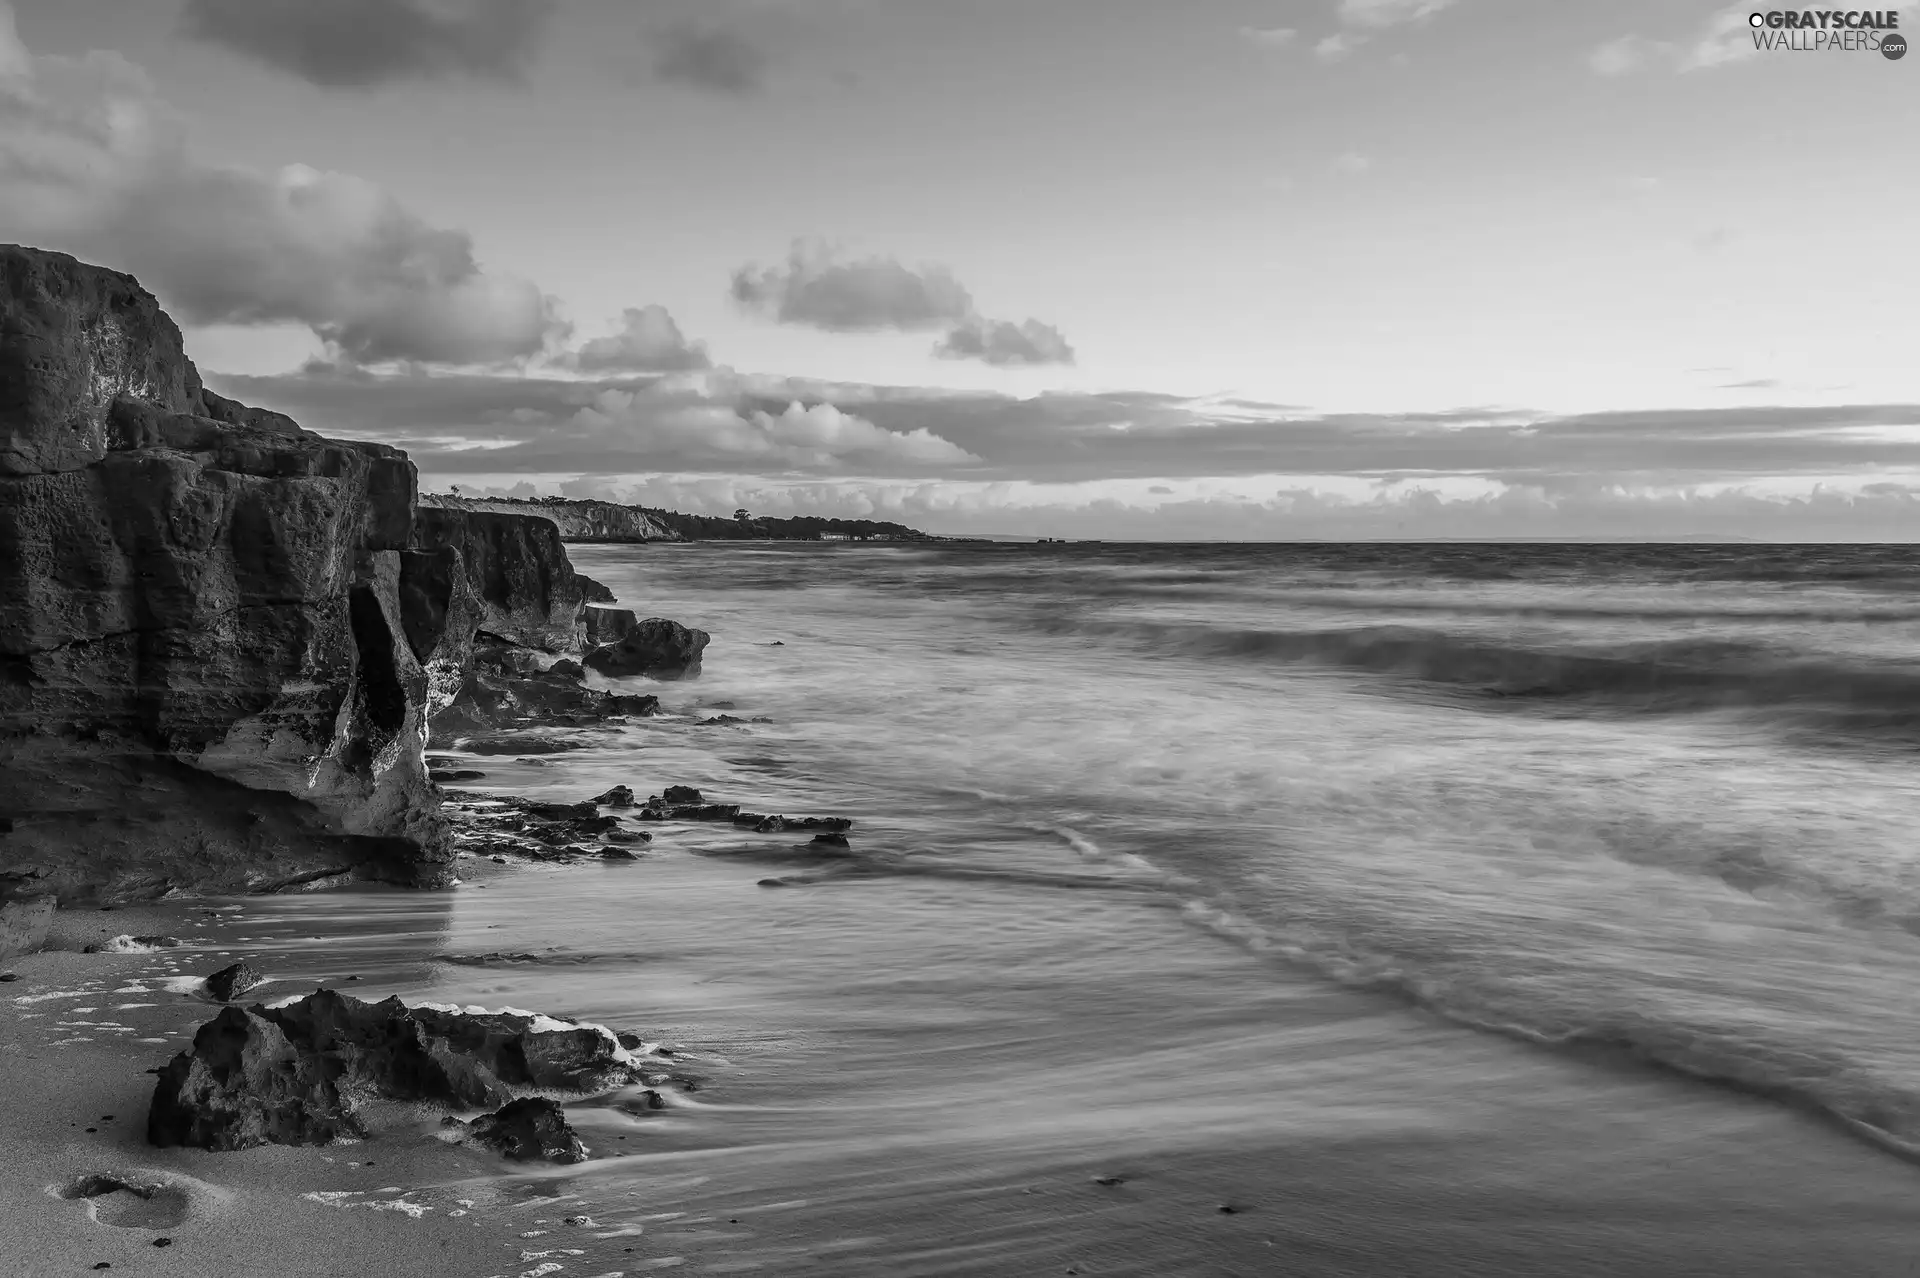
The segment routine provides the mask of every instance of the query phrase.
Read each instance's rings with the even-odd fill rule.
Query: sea
[[[664,716],[557,734],[582,748],[518,761],[428,745],[488,775],[470,789],[576,802],[620,783],[643,795],[677,784],[759,811],[852,818],[847,849],[719,825],[661,823],[640,861],[515,868],[446,893],[348,892],[247,902],[251,943],[283,972],[325,978],[351,967],[366,993],[571,1014],[668,1043],[699,1084],[658,1111],[577,1107],[595,1161],[544,1176],[635,1231],[625,1270],[908,1275],[1916,1274],[1920,1263],[1920,549],[1910,546],[701,543],[571,547],[574,562],[632,607],[712,634],[698,680],[627,683],[662,696]]]

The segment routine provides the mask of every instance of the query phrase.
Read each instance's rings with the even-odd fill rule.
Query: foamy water
[[[577,735],[589,748],[531,765],[488,756],[481,788],[574,801],[621,782],[643,793],[682,783],[760,811],[853,816],[852,858],[825,862],[792,852],[800,838],[669,826],[639,863],[536,868],[445,896],[346,894],[251,904],[259,960],[290,980],[359,975],[361,992],[567,1013],[678,1045],[706,1086],[643,1118],[591,1107],[575,1119],[601,1161],[564,1174],[604,1222],[710,1215],[649,1229],[721,1266],[896,1273],[1107,1273],[1868,1272],[1881,1247],[1909,1248],[1920,1173],[1896,1156],[1920,1140],[1920,874],[1915,868],[1916,559],[1907,549],[876,547],[574,547],[574,560],[635,608],[712,631],[703,679],[660,689],[673,717]],[[771,724],[701,728],[717,701]]]

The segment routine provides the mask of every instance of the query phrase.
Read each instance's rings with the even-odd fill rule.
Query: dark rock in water
[[[496,737],[474,738],[463,742],[461,747],[471,753],[487,756],[516,754],[545,755],[564,753],[584,748],[583,743],[576,741],[520,735],[504,735]]]
[[[850,828],[853,823],[850,819],[833,817],[789,817],[777,815],[770,815],[761,818],[752,828],[759,833],[773,833],[789,831],[823,831],[831,833],[841,833]]]
[[[815,835],[811,841],[813,845],[841,848],[846,848],[850,847],[849,839],[842,833],[823,833]]]
[[[632,1052],[640,1050],[645,1046],[644,1041],[639,1035],[628,1032],[619,1032],[616,1036],[616,1040],[622,1048]]]
[[[586,654],[583,663],[589,670],[615,677],[644,676],[665,680],[697,677],[700,672],[701,655],[711,638],[707,633],[661,618],[651,618],[638,623],[619,641],[594,648]]]
[[[205,983],[210,994],[219,1002],[229,1002],[263,983],[266,979],[243,961],[231,965],[216,972],[207,977]]]
[[[694,726],[742,726],[747,721],[728,715],[723,714],[700,721]]]
[[[618,844],[638,844],[651,842],[652,836],[646,832],[636,831],[630,831],[623,828],[613,828],[604,832],[603,836],[608,842]]]
[[[639,860],[638,855],[621,846],[603,846],[599,853],[602,859],[611,860]]]
[[[778,878],[764,878],[757,881],[757,886],[777,888],[791,886],[785,880]]]
[[[618,808],[631,808],[636,806],[635,795],[631,788],[625,785],[617,785],[606,792],[592,799],[593,804]]]
[[[591,605],[583,612],[583,633],[585,642],[592,647],[620,642],[640,623],[637,614],[630,609],[616,607]]]
[[[363,1135],[353,1107],[366,1098],[430,1101],[457,1106],[504,1105],[517,1089],[602,1091],[637,1078],[611,1035],[590,1027],[544,1028],[533,1018],[504,1013],[467,1013],[406,1006],[397,997],[373,1004],[323,989],[283,1008],[228,1006],[197,1032],[192,1049],[176,1055],[159,1074],[148,1122],[148,1139],[155,1145],[231,1150],[263,1144],[320,1144],[342,1136]]]
[[[698,788],[686,786],[668,786],[660,797],[661,801],[668,805],[697,804],[702,802],[702,795]]]
[[[738,812],[738,805],[730,804],[694,804],[671,808],[668,814],[672,819],[690,821],[732,821]]]
[[[0,960],[38,951],[44,946],[56,907],[54,898],[44,897],[33,901],[13,902],[0,906]]]
[[[449,771],[429,773],[429,779],[436,784],[444,785],[466,781],[484,779],[487,774],[483,771],[468,769],[458,769]]]
[[[548,820],[601,819],[594,801],[585,801],[573,804],[566,804],[527,800],[520,800],[519,805],[521,810],[533,816]],[[611,821],[615,818],[604,818]]]
[[[540,1160],[568,1164],[584,1161],[587,1150],[567,1121],[561,1107],[549,1098],[533,1097],[515,1100],[493,1113],[482,1116],[465,1125],[467,1139],[503,1154],[506,1158],[523,1161]]]
[[[598,604],[613,604],[616,599],[614,592],[608,587],[584,574],[576,573],[576,578],[580,583],[586,600],[589,605]]]
[[[450,733],[483,732],[505,727],[556,724],[591,727],[610,717],[639,717],[659,713],[658,698],[650,695],[617,694],[587,687],[582,681],[584,671],[578,663],[566,659],[544,667],[532,650],[493,644],[477,647],[457,693],[432,719],[433,730]]]
[[[157,896],[172,888],[249,891],[339,872],[424,886],[445,883],[451,854],[419,748],[428,681],[403,632],[399,577],[413,516],[415,472],[403,453],[380,443],[329,441],[280,416],[209,393],[182,350],[179,330],[134,278],[53,253],[0,245],[0,780],[0,812],[15,817],[0,885],[13,898],[55,893],[70,902]]]
[[[735,702],[722,700],[708,703],[706,708],[718,711],[731,711],[738,708]]]

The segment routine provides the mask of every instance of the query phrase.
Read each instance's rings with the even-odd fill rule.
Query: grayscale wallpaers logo
[[[1898,60],[1906,54],[1907,42],[1899,32],[1898,10],[1772,10],[1751,12],[1749,19],[1755,50],[1773,52],[1877,52],[1889,60]]]

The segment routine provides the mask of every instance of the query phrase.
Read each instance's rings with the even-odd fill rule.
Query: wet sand
[[[604,1275],[662,1271],[868,1274],[1900,1274],[1920,1243],[1920,1172],[1800,1115],[1706,1086],[1531,1050],[1414,1013],[1391,1002],[1298,979],[1133,893],[1019,894],[992,883],[867,882],[778,890],[755,887],[765,867],[692,854],[706,831],[686,830],[636,864],[501,868],[449,894],[354,891],[60,916],[55,951],[14,961],[0,1040],[0,1085],[13,1100],[0,1136],[0,1252],[15,1273],[265,1274]],[[423,1116],[358,1145],[213,1154],[144,1145],[149,1075],[214,1009],[163,984],[176,973],[202,975],[243,954],[277,979],[254,996],[268,1002],[328,983],[357,994],[554,1010],[667,1038],[703,1086],[663,1113],[637,1117],[590,1103],[569,1110],[596,1158],[583,1166],[523,1170],[434,1140]],[[178,1185],[189,1210],[178,1223],[112,1225],[48,1191],[92,1172],[138,1173]],[[172,933],[190,944],[151,954],[78,954],[77,946],[123,932]],[[143,1210],[117,1194],[93,1214]]]

